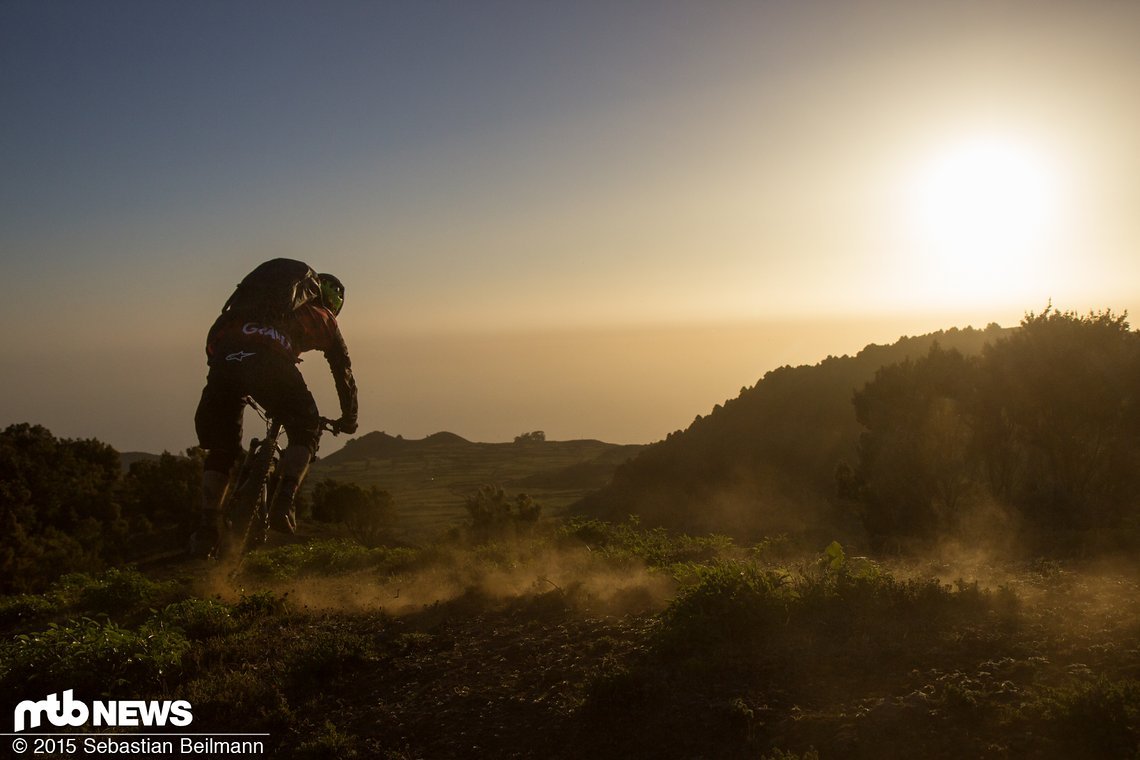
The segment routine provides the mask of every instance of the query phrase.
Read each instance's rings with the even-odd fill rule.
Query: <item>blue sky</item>
[[[540,427],[552,437],[647,441],[661,437],[781,364],[806,362],[937,327],[1012,323],[1051,300],[1061,308],[1136,308],[1140,160],[1134,87],[1140,79],[1140,6],[1130,2],[906,2],[887,0],[779,2],[79,2],[0,2],[0,254],[13,286],[0,311],[14,334],[0,366],[10,390],[0,404],[0,424],[33,420],[69,437],[99,437],[121,448],[176,449],[192,444],[192,411],[203,376],[202,335],[236,280],[265,257],[292,255],[345,278],[349,293],[343,326],[362,381],[362,426],[415,437],[447,428],[472,439],[499,440]],[[941,158],[978,155],[1009,170],[936,175]],[[332,399],[319,357],[303,365],[324,406]],[[1004,208],[1005,197],[1035,197],[1030,184],[1049,187],[1037,208]],[[1005,229],[991,229],[971,197],[999,207]]]

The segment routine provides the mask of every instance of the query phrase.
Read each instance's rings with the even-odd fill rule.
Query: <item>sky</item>
[[[0,258],[7,281],[0,314],[8,338],[0,359],[0,424],[41,423],[59,437],[98,438],[121,450],[178,451],[194,444],[193,415],[205,376],[204,334],[237,281],[262,260],[286,255],[342,277],[348,291],[341,321],[360,388],[360,430],[420,437],[446,429],[472,440],[501,441],[540,428],[551,439],[595,438],[627,444],[657,441],[784,364],[799,365],[939,328],[1014,324],[1046,307],[1135,313],[1140,305],[1140,98],[1140,4],[1130,0],[952,0],[557,1],[297,0],[0,0]],[[320,354],[307,354],[302,368],[325,414],[337,417],[331,378]]]

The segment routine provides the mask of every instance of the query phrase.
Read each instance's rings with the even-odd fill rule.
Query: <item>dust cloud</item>
[[[284,597],[290,606],[317,612],[378,613],[400,616],[417,613],[431,607],[466,601],[489,609],[502,608],[516,602],[555,594],[563,606],[586,615],[619,615],[652,613],[664,609],[676,591],[676,581],[669,575],[628,559],[616,564],[600,560],[588,547],[545,548],[541,552],[512,554],[510,547],[497,557],[479,548],[434,547],[404,571],[382,572],[372,568],[342,574],[302,577],[279,582],[247,579],[221,566],[201,580],[199,593],[233,603],[253,591],[268,591]]]

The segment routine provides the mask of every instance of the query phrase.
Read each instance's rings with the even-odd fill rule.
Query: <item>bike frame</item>
[[[264,541],[269,522],[269,506],[272,502],[271,484],[280,450],[278,440],[283,428],[282,424],[269,416],[266,410],[250,397],[246,397],[243,401],[262,417],[266,424],[265,438],[253,438],[237,476],[233,489],[223,509],[231,536],[238,541],[236,548],[240,556],[246,554],[255,545]]]
[[[284,426],[251,397],[247,396],[242,400],[266,422],[266,435],[262,438],[253,438],[233,485],[223,505],[223,511],[229,536],[224,539],[235,543],[239,559],[266,540],[269,527],[270,509],[277,486],[275,475],[281,448],[278,441]],[[333,420],[321,416],[319,425],[322,431],[338,434]]]

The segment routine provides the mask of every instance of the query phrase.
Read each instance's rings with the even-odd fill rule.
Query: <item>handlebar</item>
[[[335,437],[339,435],[341,431],[337,427],[338,420],[328,418],[322,416],[318,418],[320,431],[332,433]],[[270,420],[270,416],[267,410],[263,407],[254,399],[250,396],[244,396],[242,402],[252,408],[268,424]]]

